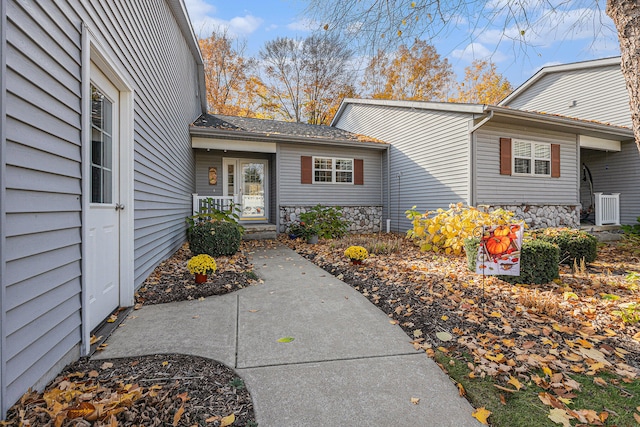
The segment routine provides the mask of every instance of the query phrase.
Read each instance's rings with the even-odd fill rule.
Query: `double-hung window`
[[[551,176],[551,144],[545,143],[539,143],[513,139],[513,173],[520,175]]]
[[[321,157],[313,157],[313,183],[346,183],[351,184],[355,181],[353,179],[354,169],[354,161],[352,159]]]

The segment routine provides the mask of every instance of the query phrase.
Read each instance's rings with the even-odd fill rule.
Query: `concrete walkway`
[[[146,306],[132,313],[107,341],[108,348],[93,357],[102,359],[162,353],[183,353],[214,359],[234,368],[243,379],[253,399],[259,427],[320,426],[481,426],[471,415],[473,409],[465,399],[459,397],[456,388],[450,380],[424,352],[417,352],[410,343],[409,337],[382,312],[357,291],[287,248],[276,247],[257,251],[252,258],[256,273],[265,283],[232,294],[195,301]],[[294,337],[289,343],[277,342],[282,337]],[[419,404],[411,404],[411,398],[420,398]]]

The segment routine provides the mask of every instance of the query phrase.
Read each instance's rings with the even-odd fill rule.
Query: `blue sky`
[[[508,78],[515,88],[543,66],[580,61],[619,55],[619,49],[612,22],[604,13],[604,0],[590,1],[575,0],[575,7],[559,12],[548,13],[542,16],[528,34],[530,44],[523,48],[522,44],[510,42],[509,37],[517,38],[520,31],[496,14],[494,23],[482,22],[480,26],[463,16],[453,17],[459,25],[449,27],[446,33],[429,41],[437,48],[440,55],[450,61],[458,78],[462,79],[465,67],[475,59],[489,58],[497,65],[498,71]],[[184,0],[197,36],[206,37],[214,28],[226,28],[228,34],[246,42],[246,54],[255,56],[266,41],[282,36],[304,38],[318,25],[303,15],[307,3],[302,0]],[[488,0],[488,4],[499,6],[510,0]],[[580,24],[575,26],[576,17],[580,17]],[[367,63],[365,58],[358,62]],[[562,0],[548,0],[558,3]],[[327,8],[332,3],[327,0]]]

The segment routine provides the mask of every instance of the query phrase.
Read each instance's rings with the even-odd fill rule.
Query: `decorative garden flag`
[[[476,260],[476,273],[487,275],[507,275],[520,276],[520,260],[524,223],[513,224],[494,226],[484,226]]]

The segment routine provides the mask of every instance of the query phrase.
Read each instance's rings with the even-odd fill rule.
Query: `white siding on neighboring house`
[[[448,208],[449,204],[460,202],[469,203],[470,174],[469,125],[471,114],[463,113],[363,104],[348,104],[335,126],[354,133],[362,134],[382,140],[391,145],[390,152],[389,188],[390,198],[389,209],[392,229],[396,231],[405,231],[409,226],[409,221],[405,217],[405,211],[415,205],[421,211]],[[388,180],[386,163],[383,168],[384,180]]]
[[[617,125],[631,127],[631,117],[628,92],[619,64],[592,68],[553,72],[547,73],[516,97],[503,105],[517,109],[556,114]]]
[[[82,88],[87,83],[82,81],[82,27],[85,23],[93,36],[134,86],[134,154],[135,206],[126,206],[135,210],[135,283],[140,284],[154,267],[184,241],[184,218],[190,214],[194,162],[188,126],[201,112],[200,103],[196,96],[198,88],[196,63],[166,1],[151,0],[69,1],[10,1],[2,1],[8,18],[2,31],[6,31],[6,90],[1,101],[6,109],[6,127],[3,121],[3,162],[7,163],[2,204],[6,214],[2,224],[7,239],[2,250],[7,265],[3,267],[1,385],[3,412],[30,387],[51,375],[57,364],[78,356],[78,345],[81,339],[81,165]]]
[[[585,149],[581,149],[581,161],[587,165],[593,177],[593,192],[614,193],[620,193],[620,220],[622,224],[637,224],[636,220],[640,215],[640,188],[638,184],[640,180],[640,156],[636,144],[632,141],[622,143],[620,152],[607,152]],[[588,182],[581,181],[581,189],[584,193],[583,200],[588,200]]]
[[[579,201],[578,187],[577,144],[577,139],[576,135],[529,128],[525,130],[521,127],[503,124],[499,125],[491,124],[482,127],[475,132],[476,181],[476,204],[503,205],[537,204],[542,205],[577,205]],[[560,178],[545,177],[500,175],[500,138],[509,138],[560,145]]]

